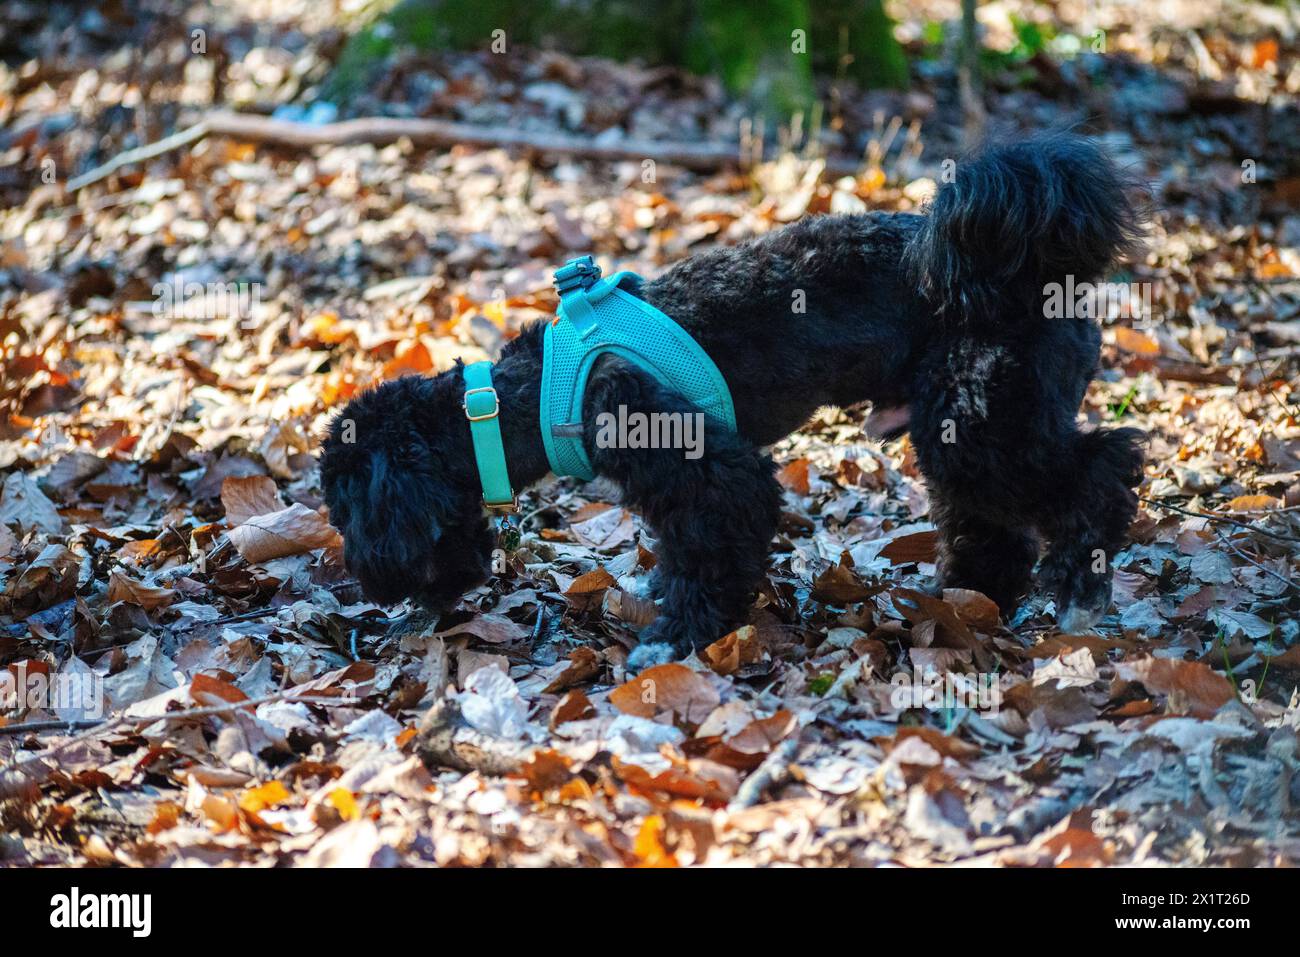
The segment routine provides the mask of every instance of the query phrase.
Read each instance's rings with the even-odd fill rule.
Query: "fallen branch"
[[[520,149],[543,154],[563,154],[604,161],[650,160],[706,172],[740,164],[739,148],[734,144],[662,142],[629,139],[607,142],[572,135],[480,126],[437,119],[370,117],[320,124],[275,119],[254,114],[217,111],[196,124],[152,144],[123,152],[108,162],[69,181],[66,187],[73,192],[104,179],[123,166],[148,160],[211,135],[223,135],[250,142],[267,143],[298,149],[365,143],[384,145],[406,138],[418,146]]]
[[[67,189],[74,192],[106,177],[121,167],[144,161],[197,141],[207,135],[210,131],[205,122],[201,122],[154,143],[120,153],[104,164],[82,175],[68,181]]]
[[[798,749],[800,735],[797,731],[779,744],[743,783],[728,806],[729,811],[743,810],[759,803],[765,791],[785,781],[791,776],[790,765]]]
[[[461,771],[476,771],[491,776],[518,774],[531,755],[531,747],[481,732],[473,728],[465,721],[458,702],[445,694],[431,709],[421,725],[415,740],[415,750],[430,772],[449,767]]]
[[[1200,518],[1240,528],[1282,541],[1295,542],[1300,542],[1300,538],[1286,535],[1265,529],[1253,524],[1243,522],[1217,514],[1192,510],[1138,496],[1138,500],[1144,504],[1164,509],[1188,516]]]

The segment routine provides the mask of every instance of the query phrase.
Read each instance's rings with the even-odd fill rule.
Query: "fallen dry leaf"
[[[647,718],[663,712],[669,712],[688,723],[700,723],[719,702],[719,695],[707,679],[684,665],[671,663],[649,668],[610,693],[610,702],[622,712]]]

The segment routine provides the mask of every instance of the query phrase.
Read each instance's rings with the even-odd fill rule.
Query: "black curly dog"
[[[1041,537],[1047,546],[1040,577],[1054,590],[1061,628],[1072,632],[1089,628],[1110,607],[1112,556],[1123,544],[1135,511],[1142,464],[1139,433],[1131,429],[1080,431],[1075,416],[1099,359],[1100,331],[1093,318],[1047,318],[1045,287],[1072,274],[1076,284],[1097,280],[1139,237],[1139,215],[1129,184],[1094,142],[1059,133],[987,149],[957,164],[955,181],[940,188],[927,215],[876,213],[808,218],[755,240],[698,254],[644,285],[641,295],[684,327],[715,361],[733,393],[738,433],[707,423],[701,457],[687,458],[681,449],[603,448],[595,440],[601,412],[694,412],[684,398],[625,360],[605,355],[591,376],[583,402],[584,446],[598,474],[616,482],[659,539],[658,563],[652,586],[662,614],[643,632],[633,668],[690,652],[745,617],[776,529],[782,497],[765,447],[799,428],[821,406],[903,407],[940,535],[940,583],[984,592],[1009,614],[1028,588]],[[355,398],[332,423],[321,470],[330,517],[345,538],[345,563],[373,600],[389,604],[411,596],[429,609],[444,609],[487,578],[494,539],[486,516],[462,399],[464,388],[460,365],[434,377],[405,377]],[[543,324],[537,323],[506,346],[493,372],[510,475],[517,490],[549,473],[538,423]],[[807,298],[804,312],[792,308],[799,290]],[[343,441],[349,419],[355,440]]]

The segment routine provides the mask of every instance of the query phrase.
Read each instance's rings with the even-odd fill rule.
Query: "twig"
[[[38,734],[47,731],[65,730],[70,732],[76,730],[97,727],[103,723],[103,719],[74,719],[70,720],[53,720],[37,721],[0,726],[0,737],[27,734]]]
[[[790,763],[795,756],[801,735],[796,731],[777,746],[749,777],[745,780],[728,806],[729,811],[743,810],[757,804],[767,789],[788,779],[790,775]]]
[[[74,192],[105,178],[121,167],[148,160],[201,139],[211,133],[206,120],[152,143],[120,153],[104,164],[68,181],[67,190]]]
[[[1232,519],[1211,513],[1199,512],[1160,502],[1141,497],[1138,500],[1145,504],[1193,517],[1203,518],[1208,520],[1238,527],[1283,541],[1294,542],[1300,542],[1300,538],[1285,535]]]
[[[147,725],[160,722],[175,722],[192,718],[225,714],[275,701],[291,699],[327,706],[361,703],[362,699],[338,696],[295,695],[292,688],[269,695],[216,706],[207,706],[153,715],[140,716],[122,715],[112,718],[38,721],[0,727],[0,736],[7,736],[83,727],[99,733],[126,725]],[[96,735],[84,733],[55,746],[56,751]]]
[[[1289,589],[1297,588],[1296,583],[1274,571],[1236,547],[1221,533],[1216,532],[1218,539],[1229,551],[1278,580]]]
[[[477,771],[490,777],[518,774],[534,750],[529,746],[478,731],[466,723],[457,700],[445,694],[433,706],[421,724],[415,740],[415,751],[430,772],[449,767],[462,771]]]
[[[206,626],[214,626],[253,620],[277,613],[281,608],[267,606],[260,609],[256,609],[235,615],[206,620],[197,619],[173,629],[173,632],[183,632]]]

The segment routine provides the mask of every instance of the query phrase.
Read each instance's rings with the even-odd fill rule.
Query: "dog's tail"
[[[991,146],[956,164],[954,181],[940,186],[922,226],[909,243],[904,258],[923,296],[947,319],[972,323],[991,322],[1007,315],[1042,314],[1047,285],[1073,275],[1076,284],[1096,280],[1122,254],[1132,250],[1141,235],[1142,187],[1120,172],[1095,141],[1073,134],[1056,133],[1033,137],[1016,143]]]

